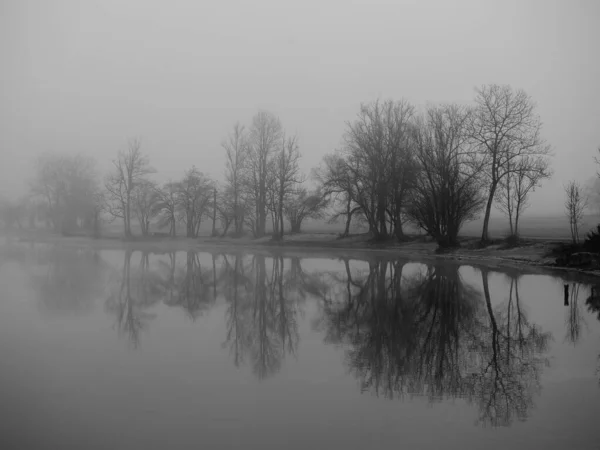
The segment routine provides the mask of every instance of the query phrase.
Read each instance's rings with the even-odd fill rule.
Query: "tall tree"
[[[467,126],[471,111],[456,104],[429,108],[424,118],[417,121],[414,134],[415,158],[419,165],[419,171],[413,194],[410,216],[415,223],[438,241],[439,246],[453,246],[457,244],[457,237],[463,222],[474,218],[481,208],[483,199],[480,193],[481,184],[479,176],[482,163],[470,146]]]
[[[587,207],[587,201],[580,184],[576,181],[571,181],[564,187],[566,196],[565,204],[566,214],[569,220],[571,234],[573,243],[579,243],[579,231],[582,225],[585,210]]]
[[[289,137],[286,141],[285,136],[282,139],[282,144],[281,149],[275,158],[274,171],[274,208],[273,212],[275,217],[274,224],[274,235],[282,238],[284,234],[284,205],[287,198],[293,191],[294,187],[302,183],[304,180],[300,173],[299,164],[300,154],[296,136]]]
[[[246,178],[249,194],[253,197],[254,211],[254,233],[257,238],[265,235],[266,230],[268,186],[272,175],[269,171],[273,156],[281,142],[282,134],[282,128],[279,119],[267,111],[259,111],[253,118],[249,136],[248,149],[248,157],[246,165],[247,173]]]
[[[138,139],[133,139],[129,141],[127,149],[118,152],[117,159],[113,160],[113,171],[105,178],[105,186],[109,203],[108,212],[115,218],[119,218],[123,219],[125,236],[128,237],[132,236],[131,225],[132,195],[137,184],[142,182],[147,176],[155,171],[150,165],[149,158],[141,153],[141,141]]]
[[[244,208],[241,201],[245,163],[247,158],[248,142],[244,126],[236,122],[231,133],[222,145],[226,153],[226,170],[225,174],[226,184],[225,191],[227,196],[231,198],[231,214],[233,217],[235,233],[239,235],[243,231]]]
[[[411,125],[414,109],[408,102],[388,100],[382,103],[379,100],[362,106],[356,120],[347,124],[347,130],[344,137],[346,168],[352,172],[351,180],[355,186],[355,200],[360,206],[369,224],[370,230],[376,239],[387,239],[391,234],[403,239],[402,217],[405,210],[410,185],[414,176],[413,164],[409,146]]]
[[[476,89],[475,110],[471,126],[471,136],[478,145],[480,153],[485,157],[486,163],[484,172],[487,177],[487,200],[481,238],[483,243],[489,240],[489,222],[491,209],[499,184],[519,166],[515,162],[523,157],[536,158],[547,158],[550,154],[550,148],[541,136],[542,123],[536,112],[536,105],[528,94],[522,90],[513,90],[510,86],[493,84]]]

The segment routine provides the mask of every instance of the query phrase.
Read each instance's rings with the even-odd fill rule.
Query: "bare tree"
[[[275,158],[274,167],[274,196],[273,194],[274,204],[273,212],[274,218],[274,236],[282,238],[284,234],[284,211],[285,201],[289,195],[293,192],[294,187],[300,184],[304,181],[304,177],[301,176],[298,163],[301,156],[299,150],[296,137],[292,136],[286,140],[284,135],[282,139],[282,148]]]
[[[543,179],[548,178],[551,174],[549,167],[549,163],[547,158],[524,156],[507,165],[508,172],[505,178],[500,182],[496,195],[496,207],[508,217],[510,230],[511,235],[518,236],[519,232],[518,230],[519,220],[524,210],[529,206],[528,201],[529,194],[537,188]]]
[[[158,202],[157,189],[157,184],[151,181],[141,179],[136,185],[132,194],[134,211],[140,224],[142,235],[147,237],[149,234],[149,229],[150,221],[156,214],[156,206]]]
[[[236,234],[241,234],[243,229],[244,208],[240,203],[241,199],[244,179],[244,172],[248,148],[248,138],[243,125],[236,123],[232,131],[227,140],[221,144],[226,153],[226,171],[225,175],[226,183],[225,191],[231,198],[231,205],[232,211],[229,215],[233,215],[234,226]]]
[[[178,207],[178,198],[177,196],[179,187],[177,183],[170,181],[155,190],[156,201],[154,204],[154,215],[158,215],[158,221],[157,226],[161,229],[169,226],[169,236],[176,237],[176,227]]]
[[[484,204],[480,191],[481,184],[479,177],[482,162],[471,148],[467,127],[470,111],[457,105],[429,107],[424,118],[417,120],[414,133],[415,158],[418,163],[419,171],[414,187],[409,215],[416,224],[437,240],[441,247],[457,245],[457,237],[463,223],[474,218]]]
[[[207,213],[213,191],[211,180],[194,166],[186,172],[183,179],[178,185],[178,189],[177,196],[180,209],[180,218],[186,225],[186,236],[193,238],[197,237],[203,216]]]
[[[139,139],[133,139],[129,141],[128,149],[119,151],[117,159],[113,160],[113,170],[107,177],[105,181],[105,186],[109,203],[108,212],[115,218],[122,218],[124,223],[124,232],[126,237],[131,237],[131,220],[132,198],[133,192],[136,185],[144,180],[147,175],[156,172],[150,165],[148,157],[142,154],[141,149],[141,143]]]
[[[486,163],[484,172],[487,177],[488,188],[483,227],[481,238],[483,242],[489,241],[489,220],[492,206],[498,186],[506,177],[518,167],[516,161],[523,157],[538,158],[547,158],[550,154],[550,148],[541,137],[542,124],[535,110],[536,106],[532,99],[522,90],[514,91],[510,86],[493,84],[476,89],[475,112],[471,126],[471,136],[478,145],[480,153],[485,157]]]
[[[339,212],[347,216],[347,226],[354,211],[360,210],[368,222],[370,231],[376,239],[386,239],[394,234],[399,240],[403,238],[403,223],[411,186],[415,172],[410,146],[410,131],[414,109],[407,101],[388,101],[382,102],[378,101],[362,105],[355,121],[347,123],[347,130],[344,137],[345,148],[335,157],[326,161],[325,173],[320,177],[325,181],[322,186],[328,185],[331,193],[345,204],[345,212]]]
[[[300,233],[302,224],[305,219],[310,218],[316,219],[323,217],[323,210],[328,206],[328,198],[319,191],[315,191],[310,193],[304,188],[300,188],[293,193],[286,202],[284,212],[290,223],[292,233]]]
[[[587,206],[587,201],[580,184],[576,181],[571,181],[564,187],[566,196],[565,204],[566,214],[569,220],[571,234],[573,243],[578,243],[580,239],[579,236],[579,231],[582,224],[585,210]]]
[[[282,129],[280,122],[273,114],[265,111],[260,111],[254,116],[250,132],[248,146],[248,157],[246,163],[247,174],[245,180],[248,191],[247,193],[253,202],[254,210],[254,218],[250,219],[254,226],[253,230],[256,237],[265,236],[268,200],[267,202],[269,179],[272,174],[269,173],[272,157],[281,141]]]
[[[358,188],[353,176],[356,168],[351,168],[349,163],[339,151],[333,154],[327,155],[323,158],[323,165],[316,170],[314,174],[319,184],[324,196],[330,199],[334,207],[334,212],[329,222],[335,222],[340,217],[345,217],[345,230],[342,236],[348,236],[353,217],[362,215],[362,206],[355,200],[358,196]]]

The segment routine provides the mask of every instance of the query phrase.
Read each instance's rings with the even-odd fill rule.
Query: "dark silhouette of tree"
[[[308,295],[322,295],[326,287],[316,278],[303,272],[298,258],[289,260],[279,256],[269,258],[255,254],[247,265],[242,256],[235,256],[232,263],[229,258],[224,258],[224,294],[228,304],[226,315],[227,327],[227,339],[223,346],[228,347],[234,359],[236,367],[248,361],[252,366],[253,371],[259,379],[266,379],[279,371],[286,355],[295,355],[299,341],[298,326],[298,317],[302,313],[301,306]]]
[[[478,353],[484,357],[478,371],[471,379],[472,389],[476,395],[472,400],[478,401],[480,414],[478,422],[484,425],[501,426],[510,425],[515,418],[522,421],[527,419],[529,410],[533,405],[533,398],[541,391],[540,380],[541,369],[549,362],[544,356],[551,334],[542,332],[536,325],[530,323],[522,309],[518,292],[518,279],[514,285],[514,296],[511,289],[508,304],[493,308],[488,282],[489,271],[481,270],[487,317],[483,315],[474,344]]]
[[[498,426],[510,424],[514,418],[524,419],[533,404],[533,397],[539,390],[539,377],[549,336],[529,322],[521,306],[516,281],[511,289],[508,304],[493,308],[487,283],[487,272],[483,272],[484,293],[464,283],[458,271],[458,266],[440,265],[429,267],[425,273],[406,279],[402,275],[402,262],[371,262],[369,273],[363,276],[351,275],[347,264],[346,289],[341,289],[335,297],[323,303],[323,319],[316,325],[324,329],[326,341],[346,348],[346,363],[359,381],[361,390],[390,398],[424,394],[432,403],[445,398],[463,398],[479,407],[478,424]]]
[[[181,307],[192,320],[195,320],[213,306],[215,299],[213,269],[211,268],[207,270],[202,268],[200,262],[199,254],[194,251],[188,251],[186,259],[185,266],[179,268],[174,273],[174,281],[177,286],[177,295],[170,298],[168,305],[173,306]]]

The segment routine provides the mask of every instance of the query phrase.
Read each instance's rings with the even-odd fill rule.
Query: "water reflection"
[[[227,302],[226,320],[227,330],[227,339],[223,346],[228,348],[233,357],[234,362],[237,367],[248,359],[257,377],[263,379],[277,373],[286,355],[295,355],[299,340],[298,325],[298,318],[302,313],[302,306],[309,292],[317,295],[323,292],[325,287],[318,277],[310,276],[303,272],[299,258],[285,259],[281,257],[266,258],[260,255],[255,255],[247,261],[242,256],[224,257],[224,275],[227,281],[224,295]]]
[[[575,346],[579,341],[581,337],[582,326],[585,328],[586,324],[579,300],[580,294],[580,284],[576,283],[572,283],[569,290],[570,294],[565,316],[565,325],[566,331],[565,340]]]
[[[493,308],[488,283],[488,272],[482,270],[483,293],[463,281],[457,266],[439,265],[429,267],[425,273],[413,276],[402,282],[402,263],[372,263],[368,272],[363,278],[347,277],[347,291],[334,301],[326,303],[323,308],[324,320],[320,325],[325,329],[327,342],[343,345],[347,350],[347,364],[360,382],[361,389],[391,398],[412,395],[424,395],[431,401],[460,397],[478,405],[480,413],[478,423],[496,425],[508,425],[515,419],[525,419],[540,388],[540,372],[547,360],[545,354],[550,336],[529,322],[521,306],[518,290],[518,280],[511,280],[509,301]]]
[[[149,321],[156,316],[153,315],[144,310],[159,301],[157,290],[151,281],[157,278],[148,274],[148,254],[141,254],[139,270],[131,270],[132,251],[125,251],[121,277],[119,282],[114,284],[105,305],[106,311],[116,317],[116,327],[119,333],[127,335],[134,347],[138,347],[140,342],[140,333],[146,328]]]
[[[408,270],[404,261],[370,261],[363,272],[353,271],[353,261],[342,259],[339,271],[307,271],[299,257],[185,252],[158,254],[127,251],[118,254],[120,260],[109,263],[97,252],[51,248],[35,253],[36,269],[31,271],[31,282],[40,303],[48,311],[89,311],[98,298],[113,321],[115,330],[136,348],[142,345],[144,332],[156,318],[156,305],[180,309],[191,322],[222,307],[225,332],[221,347],[228,352],[234,367],[249,367],[258,379],[263,380],[276,375],[288,357],[297,358],[300,341],[300,326],[309,300],[318,306],[312,329],[322,334],[324,342],[341,348],[345,356],[345,365],[359,384],[361,391],[392,399],[423,396],[433,403],[448,399],[460,399],[476,407],[479,425],[508,426],[516,420],[526,420],[541,390],[541,374],[548,361],[547,351],[552,336],[530,320],[519,292],[521,277],[519,273],[505,273],[506,292],[490,289],[490,271],[482,269],[475,273],[481,278],[468,283],[463,279],[458,265],[436,264],[415,272]],[[575,282],[570,288],[570,302],[565,308],[565,341],[577,346],[586,327],[584,306],[580,300],[580,290],[588,290]],[[600,317],[600,289],[593,289],[585,301],[587,311]]]

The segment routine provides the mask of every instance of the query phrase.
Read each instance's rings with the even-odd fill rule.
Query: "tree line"
[[[224,181],[218,182],[195,167],[186,170],[180,179],[160,184],[151,178],[156,172],[137,139],[131,140],[126,149],[119,151],[108,174],[100,178],[92,159],[81,156],[46,154],[38,159],[28,198],[29,208],[24,208],[25,202],[4,207],[2,216],[6,224],[22,226],[21,220],[26,216],[31,224],[41,221],[58,232],[68,234],[83,229],[99,234],[102,219],[121,221],[125,237],[132,237],[132,221],[138,221],[142,236],[150,234],[150,224],[175,237],[178,225],[184,226],[186,237],[197,237],[204,219],[212,222],[212,234],[265,236],[270,228],[275,239],[279,239],[287,232],[299,232],[306,218],[323,218],[344,221],[344,235],[348,235],[352,224],[363,224],[375,240],[405,239],[408,225],[422,229],[442,246],[456,246],[462,224],[483,214],[482,241],[490,241],[489,222],[491,210],[495,206],[507,216],[511,235],[519,235],[519,221],[528,205],[528,197],[552,172],[550,168],[551,149],[541,135],[542,124],[532,98],[524,91],[505,85],[487,85],[476,89],[473,103],[469,105],[447,104],[431,105],[420,111],[406,100],[375,101],[361,106],[355,119],[348,122],[339,148],[324,156],[322,162],[307,175],[300,170],[301,151],[297,136],[287,133],[278,118],[268,111],[258,111],[248,125],[237,122],[221,144],[225,157]]]

